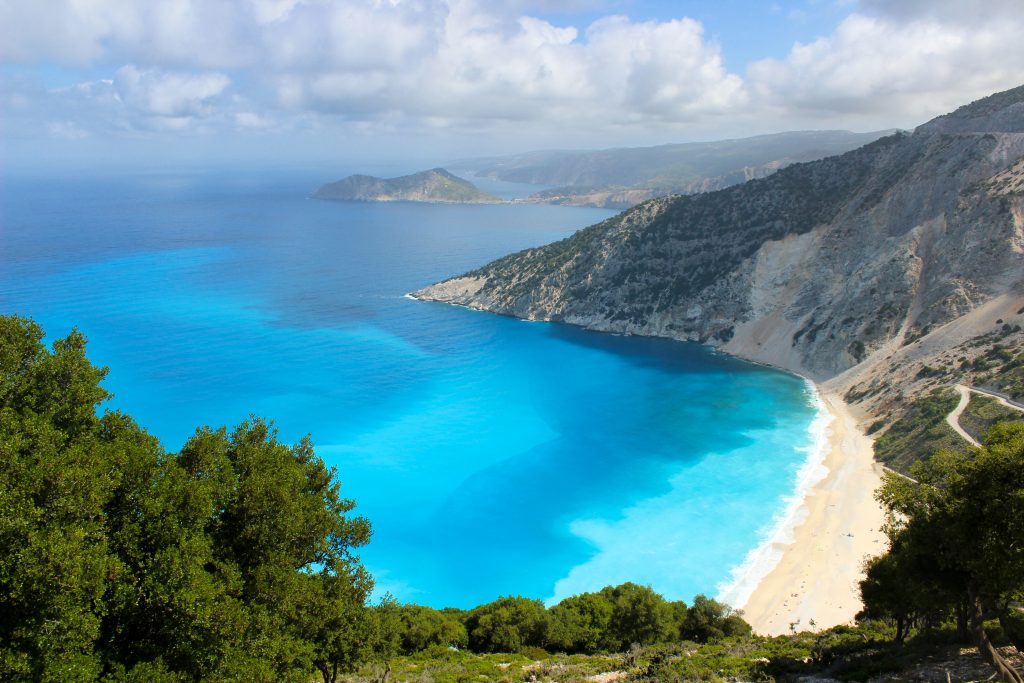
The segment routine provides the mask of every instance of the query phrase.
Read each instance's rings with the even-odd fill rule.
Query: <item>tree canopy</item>
[[[990,430],[983,447],[964,452],[939,451],[931,458],[914,466],[911,479],[889,473],[878,495],[891,514],[887,530],[890,540],[890,553],[867,564],[868,575],[861,589],[868,612],[891,615],[899,620],[933,611],[957,611],[964,627],[969,626],[982,652],[1005,682],[1022,683],[1024,678],[1008,664],[991,642],[985,628],[985,620],[999,618],[1008,634],[1015,632],[1015,605],[1024,599],[1024,423],[1000,423]]]
[[[41,327],[24,318],[0,318],[0,679],[90,681],[105,677],[156,680],[308,680],[310,670],[333,671],[354,664],[365,600],[373,582],[353,551],[370,540],[369,522],[351,513],[355,503],[341,496],[334,470],[317,457],[308,438],[290,447],[279,442],[272,423],[255,417],[231,430],[201,427],[177,454],[168,453],[126,414],[96,410],[109,395],[100,385],[107,372],[86,359],[84,336],[76,331],[45,348]]]

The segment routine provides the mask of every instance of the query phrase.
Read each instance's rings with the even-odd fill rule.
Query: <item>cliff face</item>
[[[313,196],[319,199],[350,201],[407,201],[449,203],[501,203],[502,199],[481,191],[471,183],[441,168],[437,168],[410,175],[388,179],[364,175],[353,175],[321,187]]]
[[[922,362],[985,331],[974,327],[1019,316],[1019,303],[1024,303],[1024,86],[992,96],[920,126],[913,134],[895,134],[839,156],[793,166],[738,186],[690,197],[654,199],[557,243],[509,255],[480,269],[413,293],[415,297],[455,303],[526,319],[560,321],[599,330],[706,342],[750,359],[766,362],[848,387],[865,378],[859,371],[887,372],[900,363]],[[953,324],[975,314],[974,326]],[[993,321],[976,317],[983,308]]]

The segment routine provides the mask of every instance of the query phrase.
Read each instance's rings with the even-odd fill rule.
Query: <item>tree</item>
[[[402,653],[411,654],[435,645],[462,648],[468,646],[468,635],[464,625],[452,615],[424,606],[408,604],[401,607],[400,612],[402,623]]]
[[[891,513],[888,529],[892,548],[898,553],[929,558],[946,582],[966,598],[968,622],[982,654],[992,665],[1001,679],[1009,683],[1024,683],[1024,677],[1012,668],[993,646],[984,628],[984,620],[1001,616],[1005,618],[1013,600],[1024,592],[1024,506],[1024,424],[1005,423],[992,427],[984,447],[965,453],[940,451],[926,462],[916,464],[912,471],[917,482],[889,474],[885,480],[878,497]]]
[[[611,603],[613,608],[609,627],[606,632],[606,648],[623,651],[635,643],[642,645],[652,644],[673,639],[674,622],[671,608],[664,598],[649,587],[628,582],[614,587],[605,587],[600,594]]]
[[[108,575],[118,572],[118,562],[110,553],[102,514],[119,474],[107,465],[108,454],[98,440],[99,424],[94,408],[109,396],[99,385],[107,370],[93,366],[85,356],[85,338],[76,331],[53,343],[51,352],[42,344],[43,330],[33,322],[20,317],[0,317],[0,678],[8,680],[47,680],[88,681],[99,677],[104,662],[95,647],[100,631]]]
[[[316,573],[304,574],[305,588],[302,592],[305,602],[299,613],[305,617],[300,621],[304,639],[313,644],[312,662],[323,678],[324,683],[336,683],[341,675],[355,670],[358,665],[372,656],[372,642],[375,634],[372,616],[364,603],[370,588],[362,579],[322,570]]]
[[[752,629],[742,618],[727,605],[702,595],[695,596],[693,605],[686,611],[686,616],[680,628],[680,635],[683,639],[703,643],[727,637],[749,635]]]
[[[942,623],[953,611],[957,616],[958,636],[966,638],[966,601],[961,589],[961,578],[956,570],[952,572],[935,563],[933,557],[918,544],[912,545],[895,536],[888,553],[865,561],[865,578],[860,585],[861,596],[865,607],[858,619],[888,619],[896,624],[896,642],[903,642],[915,624],[922,624],[926,627]]]
[[[349,516],[355,502],[341,497],[335,471],[316,456],[308,436],[292,447],[280,443],[272,423],[256,417],[241,424],[228,436],[225,429],[202,428],[183,446],[181,460],[192,478],[211,492],[216,508],[206,522],[217,561],[238,574],[242,599],[258,618],[250,624],[250,637],[258,641],[265,660],[273,661],[274,676],[279,678],[327,657],[329,670],[344,670],[351,665],[352,647],[338,641],[341,633],[358,634],[359,609],[372,587],[372,581],[352,551],[368,542],[371,530],[366,518]],[[333,631],[325,628],[324,623],[334,624]]]
[[[334,471],[316,457],[308,437],[290,448],[278,442],[272,424],[256,417],[233,430],[201,428],[178,454],[169,454],[128,416],[118,412],[96,413],[108,394],[100,385],[107,370],[93,366],[85,356],[85,338],[76,331],[45,349],[39,325],[19,317],[0,317],[0,679],[19,681],[93,681],[105,677],[130,680],[187,680],[308,681],[315,661],[335,670],[351,667],[361,650],[364,604],[372,582],[353,551],[369,540],[369,523],[350,514],[355,503],[340,497]]]
[[[379,683],[388,683],[391,672],[391,660],[400,652],[402,635],[402,622],[399,604],[389,592],[380,599],[379,603],[370,610],[371,615],[370,648],[374,659],[383,662],[384,666],[383,670],[378,678]]]
[[[585,593],[564,599],[550,609],[551,621],[548,640],[552,647],[570,653],[592,653],[598,651],[604,644],[614,608],[612,602],[601,593]]]
[[[468,633],[470,649],[476,652],[516,652],[525,646],[543,647],[546,643],[549,621],[549,616],[542,602],[521,597],[502,597],[495,601],[478,607],[470,611],[466,617],[466,629]]]
[[[129,670],[159,660],[168,670],[199,679],[232,674],[230,653],[243,650],[243,637],[250,625],[248,610],[238,595],[242,585],[236,569],[217,560],[206,526],[218,507],[212,491],[196,485],[178,459],[163,452],[157,440],[140,429],[128,416],[108,412],[101,420],[101,441],[108,447],[109,459],[120,475],[105,508],[108,543],[118,563],[118,572],[108,580],[100,642],[108,660]]]

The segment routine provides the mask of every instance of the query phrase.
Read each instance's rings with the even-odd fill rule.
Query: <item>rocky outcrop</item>
[[[1022,87],[976,102],[906,133],[892,135],[845,154],[785,168],[765,178],[701,195],[650,200],[559,242],[510,255],[473,272],[415,292],[417,298],[445,301],[527,319],[560,321],[598,330],[705,342],[742,357],[774,364],[821,380],[836,378],[853,386],[858,368],[880,372],[957,327],[954,323],[998,299],[1011,315],[1016,301],[1024,302],[1024,193],[1024,91]],[[941,354],[971,330],[966,328],[930,351]],[[906,362],[922,362],[921,353]]]
[[[502,199],[481,191],[468,181],[454,175],[441,167],[430,170],[395,178],[385,179],[364,175],[353,175],[321,187],[312,197],[319,199],[346,201],[370,201],[377,202],[406,201],[440,203],[503,203]]]

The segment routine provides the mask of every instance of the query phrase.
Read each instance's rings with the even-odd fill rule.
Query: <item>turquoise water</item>
[[[801,379],[723,356],[697,345],[592,333],[566,326],[526,322],[403,297],[405,293],[514,250],[549,242],[610,215],[608,211],[548,206],[451,206],[331,203],[306,199],[317,184],[338,174],[305,172],[233,173],[204,171],[80,177],[6,177],[0,200],[0,311],[34,316],[54,338],[77,326],[87,334],[93,362],[110,366],[111,406],[125,409],[173,451],[201,424],[235,424],[253,412],[274,419],[287,442],[311,432],[319,454],[336,467],[344,491],[373,522],[374,540],[361,554],[381,590],[427,605],[467,607],[511,593],[549,600],[627,580],[648,584],[674,599],[717,593],[783,513],[811,444],[816,411]]]

